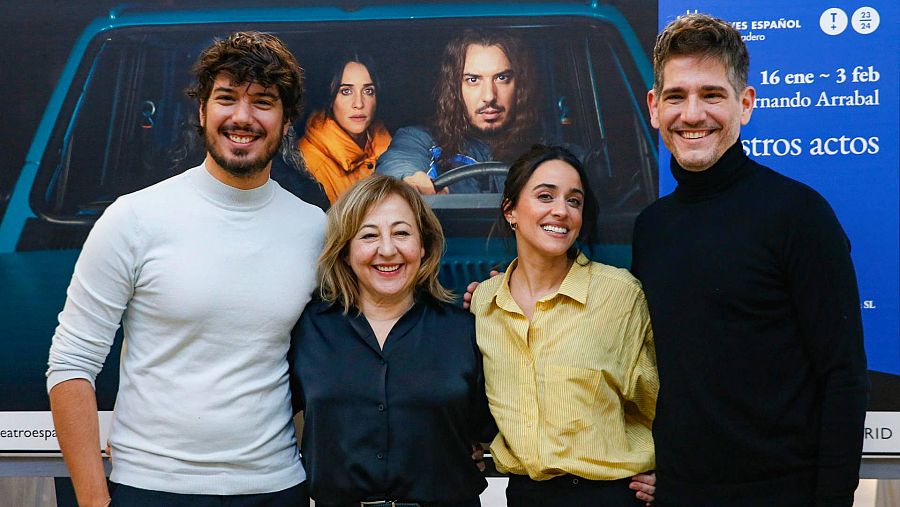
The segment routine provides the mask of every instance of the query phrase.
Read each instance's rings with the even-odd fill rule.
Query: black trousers
[[[306,481],[291,488],[277,492],[257,494],[235,495],[208,495],[180,494],[142,489],[120,484],[116,484],[112,492],[112,501],[109,507],[309,507],[309,499]]]
[[[480,498],[476,496],[476,497],[466,500],[458,502],[442,503],[421,503],[421,507],[481,507]],[[316,503],[316,507],[359,507],[359,502],[348,504],[328,504],[317,502]]]
[[[637,499],[634,491],[627,488],[632,479],[628,478],[612,481],[587,480],[570,474],[543,481],[536,481],[522,475],[510,474],[506,494],[508,507],[642,507],[645,503]]]

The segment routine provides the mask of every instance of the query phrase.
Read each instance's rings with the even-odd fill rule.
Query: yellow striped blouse
[[[474,293],[471,309],[476,316],[477,341],[484,358],[484,371],[490,408],[500,430],[490,447],[498,470],[544,480],[567,473],[594,480],[616,480],[655,468],[651,428],[659,386],[653,337],[644,294],[638,281],[626,270],[588,261],[583,255],[576,260],[557,292],[539,299],[530,323],[509,292],[509,276],[516,269],[517,259],[511,263],[505,274],[483,282]]]

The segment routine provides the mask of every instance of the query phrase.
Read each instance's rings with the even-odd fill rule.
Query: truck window
[[[27,224],[22,244],[35,248],[77,248],[94,221],[115,198],[165,179],[203,161],[203,150],[195,131],[197,108],[182,92],[191,81],[190,68],[200,51],[212,38],[240,29],[257,29],[273,32],[283,39],[306,68],[306,113],[328,105],[329,57],[352,45],[371,53],[379,67],[383,86],[379,93],[378,116],[392,132],[399,127],[426,123],[433,111],[431,92],[446,41],[464,28],[478,25],[470,20],[400,21],[305,24],[218,25],[122,28],[106,32],[94,40],[72,86],[41,163],[31,200],[38,222]],[[590,19],[555,17],[536,25],[533,18],[519,22],[514,18],[494,21],[484,27],[511,30],[522,38],[531,51],[536,68],[536,88],[540,90],[541,139],[535,141],[571,144],[586,155],[593,178],[590,183],[601,202],[601,242],[629,243],[633,217],[656,196],[655,141],[646,126],[643,100],[634,100],[634,87],[643,88],[614,28]],[[431,200],[449,235],[484,237],[495,216],[500,194],[442,196]],[[294,128],[302,135],[304,117]]]

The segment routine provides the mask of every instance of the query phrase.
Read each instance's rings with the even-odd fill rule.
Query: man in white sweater
[[[245,31],[216,42],[202,52],[194,69],[198,82],[188,93],[199,103],[199,129],[208,151],[203,164],[138,192],[120,198],[108,208],[92,230],[77,263],[50,350],[48,386],[58,439],[81,506],[105,506],[111,503],[101,461],[94,380],[103,365],[120,322],[125,336],[118,394],[110,439],[113,461],[111,481],[117,484],[112,505],[171,506],[213,506],[227,498],[230,506],[294,506],[308,503],[292,420],[286,358],[290,330],[314,291],[315,263],[323,241],[325,222],[322,211],[294,197],[269,178],[272,160],[301,104],[302,72],[293,56],[275,36]]]

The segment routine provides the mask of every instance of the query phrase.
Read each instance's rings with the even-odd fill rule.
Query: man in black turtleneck
[[[816,191],[752,161],[744,154],[738,135],[750,119],[756,92],[746,84],[749,59],[740,35],[727,22],[694,13],[674,21],[658,36],[654,56],[655,84],[647,96],[652,123],[673,155],[672,170],[679,186],[642,213],[635,226],[633,272],[643,283],[653,323],[661,384],[654,430],[657,455],[657,506],[851,506],[858,476],[868,386],[857,285],[849,253],[849,242],[828,203]]]

